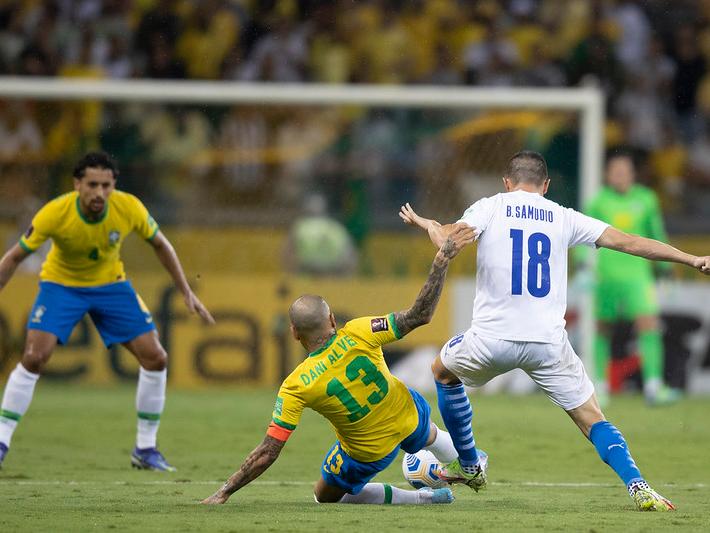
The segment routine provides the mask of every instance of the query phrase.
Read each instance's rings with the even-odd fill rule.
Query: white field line
[[[221,485],[224,480],[164,480],[142,481],[116,481],[110,482],[98,481],[47,480],[0,479],[0,486],[90,486],[94,485],[137,486],[170,485],[174,486],[187,485]],[[566,482],[553,482],[524,481],[520,482],[488,482],[494,486],[512,486],[558,488],[596,488],[619,487],[619,483]],[[249,484],[260,486],[312,486],[315,481],[277,481],[257,480]],[[664,483],[655,486],[670,487],[685,489],[710,488],[710,483],[692,483],[688,484],[680,483]],[[407,486],[406,481],[392,484],[400,486]]]

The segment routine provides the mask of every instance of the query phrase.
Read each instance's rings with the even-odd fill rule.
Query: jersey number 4
[[[378,387],[366,398],[369,404],[374,405],[380,402],[388,393],[388,383],[385,377],[367,357],[362,355],[357,357],[346,366],[346,376],[350,382],[360,379],[366,385],[373,383]],[[329,396],[336,396],[341,403],[345,406],[349,413],[348,418],[352,423],[362,418],[370,412],[370,408],[366,405],[361,405],[337,378],[333,378],[327,385],[326,392]]]
[[[530,235],[527,242],[528,255],[527,270],[527,291],[534,297],[541,298],[547,296],[550,291],[550,266],[549,261],[551,250],[551,243],[549,237],[542,233],[537,232]],[[522,275],[523,269],[523,258],[524,238],[523,231],[518,229],[510,229],[510,236],[512,243],[512,270],[511,291],[513,295],[522,295],[523,291]]]

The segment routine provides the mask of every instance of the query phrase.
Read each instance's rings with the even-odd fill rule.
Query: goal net
[[[163,224],[288,226],[313,195],[325,200],[329,212],[344,221],[356,240],[371,232],[401,229],[396,213],[400,204],[409,200],[423,213],[441,220],[454,220],[476,199],[499,192],[501,175],[510,156],[522,148],[538,150],[547,158],[552,182],[549,198],[577,208],[594,192],[600,180],[603,103],[598,91],[591,89],[523,89],[293,85],[202,82],[100,81],[57,79],[3,78],[0,82],[0,126],[5,139],[0,157],[0,219],[9,222],[35,210],[37,202],[70,189],[72,164],[87,150],[101,148],[115,156],[121,169],[121,188],[139,195]],[[588,343],[591,320],[588,306],[581,305],[582,341]]]

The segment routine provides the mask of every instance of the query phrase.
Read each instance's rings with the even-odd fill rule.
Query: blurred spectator
[[[255,45],[248,59],[238,74],[239,80],[252,81],[297,82],[306,80],[306,67],[308,59],[308,52],[307,43],[308,31],[305,26],[297,26],[292,19],[285,17],[276,17],[272,26],[273,30],[261,38]]]
[[[266,172],[264,159],[258,156],[269,146],[268,127],[264,115],[249,107],[234,105],[226,118],[222,121],[217,140],[218,154],[218,164],[224,175],[231,192],[243,192],[254,189],[263,182]]]
[[[697,89],[706,71],[706,63],[700,52],[697,40],[697,33],[692,26],[684,26],[676,30],[673,55],[677,67],[672,87],[673,93],[673,100],[677,114],[682,135],[686,141],[691,141],[702,132],[702,123],[695,110]]]
[[[170,46],[169,42],[157,33],[153,38],[150,48],[145,69],[145,76],[149,78],[160,79],[181,79],[186,77],[186,72],[183,63],[174,55],[174,49]]]
[[[304,202],[304,215],[296,219],[292,225],[284,254],[285,264],[288,271],[294,273],[318,276],[342,276],[354,273],[357,268],[357,254],[352,239],[343,225],[331,217],[327,215],[325,198],[318,194],[310,194]]]
[[[508,86],[513,84],[515,73],[515,68],[519,62],[519,55],[515,44],[509,39],[502,35],[496,23],[489,23],[485,37],[481,42],[472,44],[464,51],[464,63],[467,70],[467,80],[473,84],[489,86]]]
[[[128,48],[128,44],[125,37],[116,35],[110,38],[105,58],[102,62],[102,67],[108,77],[115,79],[123,79],[131,77],[133,73],[133,65],[127,52]]]
[[[23,101],[12,101],[5,103],[0,101],[0,161],[19,160],[28,156],[39,156],[43,147],[43,138],[33,113],[33,109]]]
[[[624,129],[626,142],[632,147],[648,152],[657,148],[662,143],[663,125],[664,121],[669,120],[667,104],[661,100],[660,95],[654,88],[648,78],[630,73],[625,87],[615,103],[615,114],[622,122]]]
[[[464,76],[460,69],[456,68],[456,63],[450,52],[448,46],[444,44],[440,44],[436,47],[435,54],[435,62],[433,68],[430,73],[420,80],[424,83],[435,85],[461,85],[464,80]]]
[[[516,77],[516,84],[522,86],[545,87],[555,87],[564,86],[567,80],[563,69],[554,61],[550,55],[549,50],[543,43],[538,43],[532,46],[531,52],[531,57],[527,67],[520,70]]]
[[[681,204],[685,191],[685,177],[687,172],[688,152],[687,147],[681,143],[674,128],[670,123],[666,123],[663,132],[661,143],[650,156],[650,169],[654,177],[655,184],[661,200],[661,204],[665,212],[678,212],[681,208]]]
[[[239,36],[240,24],[234,13],[226,4],[226,0],[204,0],[196,3],[186,25],[177,42],[177,56],[184,61],[189,77],[201,79],[215,79],[219,77],[222,65],[227,54],[237,42]]]
[[[594,13],[591,33],[576,46],[568,60],[567,66],[569,82],[573,85],[584,85],[591,84],[600,87],[611,101],[622,85],[622,72],[615,56],[613,43],[607,35],[608,29],[608,24],[601,13]]]
[[[155,53],[154,46],[159,45],[168,50],[172,50],[177,42],[182,26],[182,22],[177,12],[178,0],[157,0],[154,6],[142,15],[134,38],[134,49],[137,54],[150,57]]]
[[[616,45],[616,56],[626,69],[635,73],[641,73],[651,37],[651,28],[649,20],[637,0],[621,0],[611,12],[611,18],[616,24],[619,29],[619,39]]]
[[[521,66],[526,67],[530,66],[536,59],[536,53],[540,51],[544,42],[549,38],[545,30],[535,16],[536,2],[533,0],[512,0],[510,4],[510,13],[513,17],[512,26],[507,35],[514,44],[519,56]]]

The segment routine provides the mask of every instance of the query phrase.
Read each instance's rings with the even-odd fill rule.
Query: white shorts
[[[582,362],[569,343],[566,332],[560,344],[502,340],[482,337],[469,330],[463,334],[454,337],[441,349],[440,356],[443,365],[454,374],[467,386],[480,387],[493,378],[516,368],[524,370],[555,404],[566,410],[577,408],[588,400],[594,392],[594,387],[586,372]]]

